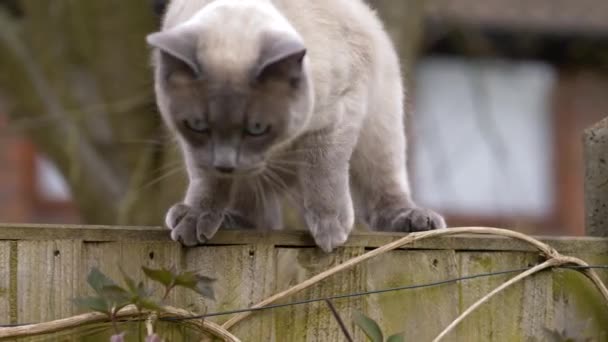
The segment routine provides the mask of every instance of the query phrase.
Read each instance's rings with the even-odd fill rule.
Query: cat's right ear
[[[161,55],[161,62],[167,70],[166,77],[171,77],[175,72],[181,77],[185,76],[194,79],[200,78],[201,74],[201,69],[196,57],[197,47],[197,37],[193,34],[186,32],[182,30],[178,31],[176,29],[149,34],[146,39],[148,44],[154,48],[158,49]]]

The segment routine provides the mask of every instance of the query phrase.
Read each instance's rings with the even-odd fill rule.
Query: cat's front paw
[[[351,220],[341,220],[336,216],[324,216],[319,217],[314,215],[308,215],[306,219],[309,230],[314,239],[317,246],[327,253],[332,252],[335,248],[344,244],[347,240],[354,224]]]
[[[391,231],[406,232],[418,232],[446,228],[446,223],[442,216],[431,210],[422,208],[408,208],[399,211],[390,221],[390,227],[386,227]]]
[[[168,212],[165,220],[166,225],[171,231],[171,238],[181,243],[185,246],[190,247],[205,243],[212,238],[219,229],[222,223],[223,215],[220,213],[193,208],[185,204],[180,203],[173,206]]]

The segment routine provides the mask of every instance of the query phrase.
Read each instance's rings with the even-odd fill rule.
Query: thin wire
[[[558,268],[573,269],[608,269],[608,265],[593,265],[589,266],[561,266]]]
[[[317,298],[282,304],[276,304],[258,308],[250,308],[240,309],[210,313],[188,317],[165,317],[159,319],[163,321],[182,321],[202,319],[212,317],[222,316],[248,312],[254,312],[307,304],[319,302],[325,302],[331,300],[351,298],[369,295],[408,290],[439,286],[452,283],[480,278],[484,278],[514,273],[525,272],[533,267],[523,268],[503,271],[483,273],[474,275],[465,276],[458,278],[422,284],[397,287],[378,290],[359,292],[347,294],[337,295],[321,298]],[[554,268],[569,269],[604,269],[608,270],[608,265],[593,265],[591,266],[560,266]],[[0,325],[0,328],[8,328],[24,326],[34,324],[32,323],[23,323],[19,324],[12,324]]]
[[[301,301],[282,304],[276,304],[258,308],[251,308],[241,309],[211,313],[184,318],[163,317],[162,320],[170,320],[174,321],[181,320],[191,320],[249,312],[253,312],[299,305],[307,304],[329,300],[341,299],[357,297],[368,295],[377,294],[430,287],[432,287],[468,280],[507,274],[523,272],[533,268],[531,267],[517,269],[497,272],[485,273],[441,281],[424,284],[404,286],[379,290],[369,291],[319,298],[305,300]],[[584,269],[608,269],[608,265],[602,265],[598,266],[562,266],[557,268]]]

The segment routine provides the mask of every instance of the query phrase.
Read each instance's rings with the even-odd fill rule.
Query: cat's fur
[[[299,205],[306,224],[319,247],[327,251],[345,243],[352,228],[356,217],[373,229],[407,232],[446,227],[443,218],[432,211],[416,207],[411,198],[407,175],[402,83],[398,59],[389,38],[373,12],[361,0],[173,0],[169,5],[161,32],[149,35],[148,43],[155,48],[156,86],[157,100],[165,122],[175,132],[183,151],[191,182],[184,201],[168,211],[166,223],[172,231],[172,238],[189,246],[207,242],[221,226],[252,227],[280,229],[282,224],[280,203],[285,195]]]

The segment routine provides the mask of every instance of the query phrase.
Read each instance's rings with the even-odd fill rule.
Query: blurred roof
[[[426,0],[427,14],[431,19],[461,22],[476,24],[509,27],[547,31],[593,33],[608,33],[608,0]]]

